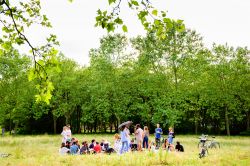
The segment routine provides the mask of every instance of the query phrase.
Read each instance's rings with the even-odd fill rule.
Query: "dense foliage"
[[[91,60],[89,66],[80,66],[75,62],[60,55],[58,59],[61,72],[52,71],[51,78],[54,88],[50,104],[35,102],[34,96],[37,92],[35,86],[39,86],[36,81],[29,82],[27,76],[32,67],[31,60],[24,55],[20,55],[14,48],[0,52],[0,124],[8,130],[14,129],[20,133],[60,132],[63,125],[70,122],[74,133],[87,132],[109,132],[117,130],[119,123],[129,120],[149,126],[152,131],[156,123],[160,123],[165,129],[172,125],[177,133],[194,133],[237,134],[242,131],[249,130],[250,112],[250,64],[249,49],[240,47],[236,49],[227,45],[215,45],[210,49],[203,47],[202,39],[195,31],[187,30],[180,32],[173,27],[165,39],[159,39],[154,32],[148,33],[146,37],[139,36],[130,40],[119,34],[106,36],[100,39],[100,47],[89,51]]]

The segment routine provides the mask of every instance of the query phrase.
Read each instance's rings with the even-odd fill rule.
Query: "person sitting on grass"
[[[93,149],[96,144],[96,142],[94,138],[91,142],[90,146],[89,144],[89,149]]]
[[[70,154],[75,155],[78,153],[79,149],[79,148],[75,141],[71,143],[73,144],[70,146]]]
[[[162,147],[163,150],[168,150],[168,144],[169,146],[168,139],[165,139],[163,144]]]
[[[162,147],[163,150],[167,150],[169,152],[174,151],[174,146],[168,142],[168,139],[165,139],[163,144]]]
[[[66,141],[66,148],[70,149],[71,143],[70,141]]]
[[[94,151],[94,153],[101,153],[101,149],[102,150],[100,145],[99,142],[96,142],[96,144],[93,149]]]
[[[89,150],[87,141],[83,141],[85,142],[82,142],[82,146],[80,150],[80,154],[89,154],[90,153]]]
[[[184,148],[183,147],[178,140],[177,143],[175,147],[176,151],[179,152],[184,152]]]
[[[167,152],[171,152],[174,151],[174,145],[172,144],[168,144],[167,150],[169,151]]]
[[[149,145],[149,151],[153,152],[157,152],[155,144],[152,140]]]
[[[130,145],[131,152],[132,151],[136,151],[137,149],[137,144],[136,144],[134,139],[132,139]]]
[[[110,144],[106,139],[103,144],[103,148],[104,152],[110,154],[114,152],[116,151],[114,149],[110,147]]]
[[[59,153],[62,155],[68,154],[70,150],[70,149],[67,148],[64,142],[63,144],[62,142],[61,147],[59,150]]]
[[[78,139],[75,139],[76,144],[78,147],[78,149],[80,149],[80,145]]]
[[[105,140],[103,138],[100,144],[101,147],[104,152],[104,144]]]

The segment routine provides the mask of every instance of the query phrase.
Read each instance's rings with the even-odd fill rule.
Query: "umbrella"
[[[119,125],[118,128],[120,128],[124,126],[128,126],[132,124],[134,122],[130,121],[126,121],[128,122],[125,122]]]

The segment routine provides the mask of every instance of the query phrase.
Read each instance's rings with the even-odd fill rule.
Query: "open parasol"
[[[124,122],[118,126],[119,129],[124,126],[129,126],[134,122],[130,121],[126,121],[128,122]]]

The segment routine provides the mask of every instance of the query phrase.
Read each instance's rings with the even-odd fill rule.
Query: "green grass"
[[[52,135],[40,135],[38,136],[19,136],[13,137],[9,136],[2,138],[0,136],[0,153],[8,153],[13,154],[9,157],[5,158],[0,158],[0,165],[27,166],[36,166],[44,165],[48,166],[53,165],[57,166],[66,165],[87,165],[85,166],[94,165],[101,166],[106,165],[110,166],[125,165],[130,166],[134,165],[138,166],[177,165],[188,165],[192,166],[197,165],[223,165],[227,166],[232,165],[250,165],[250,137],[230,137],[220,136],[215,139],[220,142],[221,148],[217,150],[213,150],[209,149],[209,155],[203,159],[199,159],[198,156],[199,151],[197,147],[198,140],[198,136],[176,136],[175,141],[179,140],[184,146],[186,152],[182,153],[161,151],[157,153],[147,152],[137,152],[120,155],[115,154],[109,155],[104,154],[92,155],[70,156],[72,155],[65,156],[61,156],[57,153],[60,146],[61,139],[60,135],[56,136]],[[85,140],[89,141],[94,138],[97,140],[107,139],[113,144],[113,135],[73,135],[81,141]]]

